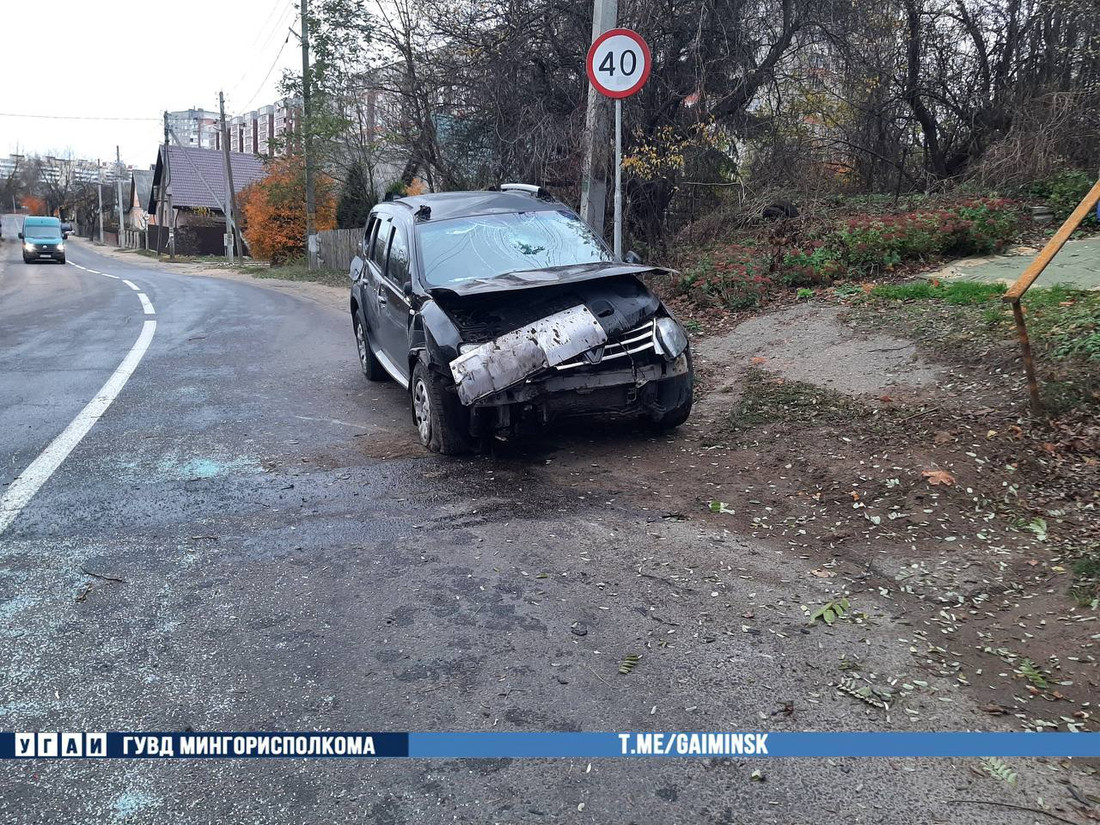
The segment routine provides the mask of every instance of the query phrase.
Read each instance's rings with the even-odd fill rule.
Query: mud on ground
[[[605,429],[555,433],[544,440],[496,449],[495,459],[529,468],[543,462],[538,475],[583,497],[632,502],[650,510],[653,523],[688,521],[715,535],[751,536],[767,546],[799,555],[805,568],[776,571],[782,576],[810,575],[837,601],[846,596],[850,620],[865,602],[886,603],[898,646],[907,649],[914,665],[907,681],[893,687],[902,712],[920,729],[922,711],[906,706],[906,694],[924,691],[931,676],[969,695],[984,712],[1017,729],[1097,730],[1099,625],[1094,582],[1075,580],[1074,565],[1082,552],[1097,546],[1100,479],[1095,415],[1038,424],[1026,416],[1026,387],[1012,340],[929,334],[928,317],[913,318],[910,310],[814,302],[758,316],[693,343],[701,391],[691,421],[671,436]],[[822,605],[802,605],[804,619]],[[995,725],[976,717],[975,728]]]

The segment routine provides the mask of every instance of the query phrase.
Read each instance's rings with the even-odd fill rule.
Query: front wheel
[[[359,317],[358,311],[353,316],[353,325],[361,368],[366,378],[371,381],[382,381],[388,376],[371,348],[368,334]]]
[[[63,265],[67,264],[66,263],[66,257],[63,255],[59,260],[58,262]]]
[[[413,372],[410,386],[411,404],[414,422],[422,445],[432,451],[447,455],[452,455],[470,452],[473,446],[468,431],[469,414],[459,401],[456,395],[446,390],[443,378],[430,370],[423,362],[417,362]]]
[[[693,388],[694,380],[692,359],[689,352],[685,353],[687,370],[685,374],[665,381],[658,390],[665,407],[664,411],[654,416],[653,423],[658,430],[666,431],[674,429],[686,422],[690,415],[693,402]]]

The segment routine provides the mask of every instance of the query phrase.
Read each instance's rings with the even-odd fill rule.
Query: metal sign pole
[[[616,258],[621,260],[622,256],[622,189],[621,185],[622,139],[622,98],[615,98],[615,183],[614,206],[614,254]]]

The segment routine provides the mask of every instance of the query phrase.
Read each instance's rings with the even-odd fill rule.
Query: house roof
[[[132,174],[129,204],[127,211],[131,209],[136,197],[137,203],[143,208],[148,205],[151,197],[153,182],[154,170],[134,170]]]
[[[168,166],[167,180],[171,187],[172,205],[178,208],[190,208],[203,207],[221,211],[226,189],[224,174],[223,152],[195,147],[161,146],[154,171],[148,210],[150,214],[156,213],[156,193],[164,178],[166,153]],[[265,173],[262,159],[256,155],[229,152],[234,187],[237,194],[249,184],[263,178]]]

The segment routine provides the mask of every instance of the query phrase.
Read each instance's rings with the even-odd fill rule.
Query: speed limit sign
[[[588,78],[593,86],[602,94],[611,98],[620,99],[628,97],[639,91],[649,76],[651,65],[651,55],[648,46],[639,34],[629,29],[615,28],[604,33],[593,42],[588,53],[586,64]]]

